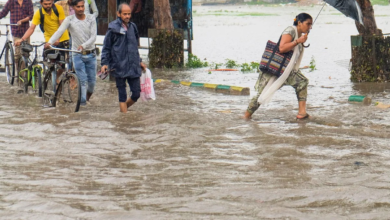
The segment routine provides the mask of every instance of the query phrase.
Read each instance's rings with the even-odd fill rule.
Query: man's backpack
[[[43,33],[45,32],[44,29],[44,15],[42,10],[43,10],[42,6],[39,10],[40,14],[40,28]],[[59,13],[54,3],[52,6],[52,8],[56,16],[59,17]]]

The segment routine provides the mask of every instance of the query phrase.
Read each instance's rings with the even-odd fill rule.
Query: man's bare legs
[[[127,108],[128,108],[134,104],[135,103],[130,97],[128,100],[127,98],[126,105],[127,103]]]
[[[127,103],[125,102],[121,102],[119,103],[120,111],[120,112],[125,113],[127,113]]]
[[[134,101],[130,98],[125,102],[121,102],[119,103],[120,111],[120,112],[125,113],[127,112],[128,108],[134,104],[136,102]]]

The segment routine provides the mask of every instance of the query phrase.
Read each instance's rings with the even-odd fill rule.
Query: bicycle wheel
[[[42,97],[42,78],[41,80],[42,76],[41,69],[37,67],[36,66],[34,70],[35,76],[35,89],[38,93],[38,96],[41,97]]]
[[[79,80],[76,74],[72,73],[64,73],[68,75],[61,82],[57,89],[56,94],[53,101],[54,106],[58,106],[59,107],[69,109],[67,110],[77,112],[79,111],[81,96],[81,89]]]
[[[44,78],[42,84],[42,102],[44,107],[54,107],[53,102],[54,97],[55,95],[53,86],[52,81],[52,71],[51,69],[47,69],[45,72]]]
[[[29,83],[28,78],[29,71],[26,68],[28,64],[26,63],[24,58],[22,57],[19,61],[19,67],[18,80],[18,85],[22,90],[23,88],[24,93],[28,94],[28,87]]]
[[[11,85],[13,85],[14,81],[15,71],[15,64],[14,51],[12,46],[11,43],[7,43],[6,45],[5,54],[5,58],[4,60],[7,78],[7,82]]]

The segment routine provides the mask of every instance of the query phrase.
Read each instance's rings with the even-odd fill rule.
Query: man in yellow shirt
[[[59,5],[54,6],[53,0],[41,0],[42,9],[36,11],[33,17],[31,26],[29,28],[21,39],[15,42],[17,46],[21,44],[21,42],[29,38],[34,32],[37,25],[41,25],[41,11],[44,18],[43,26],[44,32],[45,42],[48,42],[52,35],[57,31],[59,27],[62,23],[65,18],[65,14],[63,8]],[[54,45],[60,47],[60,42],[65,45],[68,40],[69,42],[69,35],[67,30],[61,37]],[[56,14],[52,7],[55,7],[58,12]]]

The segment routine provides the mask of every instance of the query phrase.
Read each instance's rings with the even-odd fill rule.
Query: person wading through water
[[[65,19],[65,14],[63,8],[59,5],[54,5],[53,0],[40,0],[41,5],[42,7],[36,11],[33,17],[31,26],[26,32],[21,39],[15,42],[15,46],[19,46],[23,41],[25,41],[34,33],[36,26],[40,26],[41,29],[44,34],[45,42],[48,42],[52,35],[57,31],[59,27]],[[69,44],[69,35],[67,29],[63,34],[53,45],[59,48],[68,48]],[[57,74],[53,70],[52,77],[53,91],[54,93],[56,88],[57,82],[57,76],[61,75],[65,68],[65,65],[62,65],[62,69],[58,69]],[[44,56],[50,53],[56,53],[52,50],[47,51],[49,52],[44,51]],[[60,53],[63,57],[68,52],[61,51]]]
[[[138,46],[139,37],[137,28],[135,24],[130,22],[131,14],[131,8],[126,2],[119,5],[117,13],[118,18],[110,23],[104,41],[101,59],[101,72],[106,72],[110,68],[111,75],[116,78],[116,84],[119,95],[119,106],[121,112],[126,113],[129,107],[133,105],[139,99],[141,90],[140,81],[140,77],[142,73],[142,69],[145,71],[146,67],[139,55]],[[131,98],[127,99],[126,84],[126,80],[129,85],[132,93]]]
[[[80,80],[81,88],[81,105],[86,105],[93,93],[96,81],[96,68],[97,60],[96,62],[95,44],[97,32],[96,20],[94,15],[89,14],[85,14],[85,0],[72,0],[71,5],[75,11],[76,14],[66,17],[64,21],[59,28],[53,35],[45,46],[46,49],[57,41],[65,31],[69,30],[72,37],[72,50],[77,50],[82,52],[72,54],[74,67],[77,75]]]
[[[252,98],[246,111],[243,119],[249,120],[254,112],[259,108],[261,104],[265,104],[269,102],[274,92],[284,85],[291,85],[295,90],[298,100],[299,109],[296,118],[299,119],[307,119],[309,116],[306,111],[306,105],[307,93],[308,79],[300,72],[299,67],[302,57],[304,48],[303,47],[303,43],[305,43],[308,38],[308,33],[312,26],[312,17],[306,13],[302,13],[297,15],[292,26],[286,28],[282,34],[279,47],[280,53],[286,53],[293,50],[296,60],[291,60],[282,76],[278,78],[270,73],[266,72],[260,72],[255,88],[259,92],[256,96]]]

